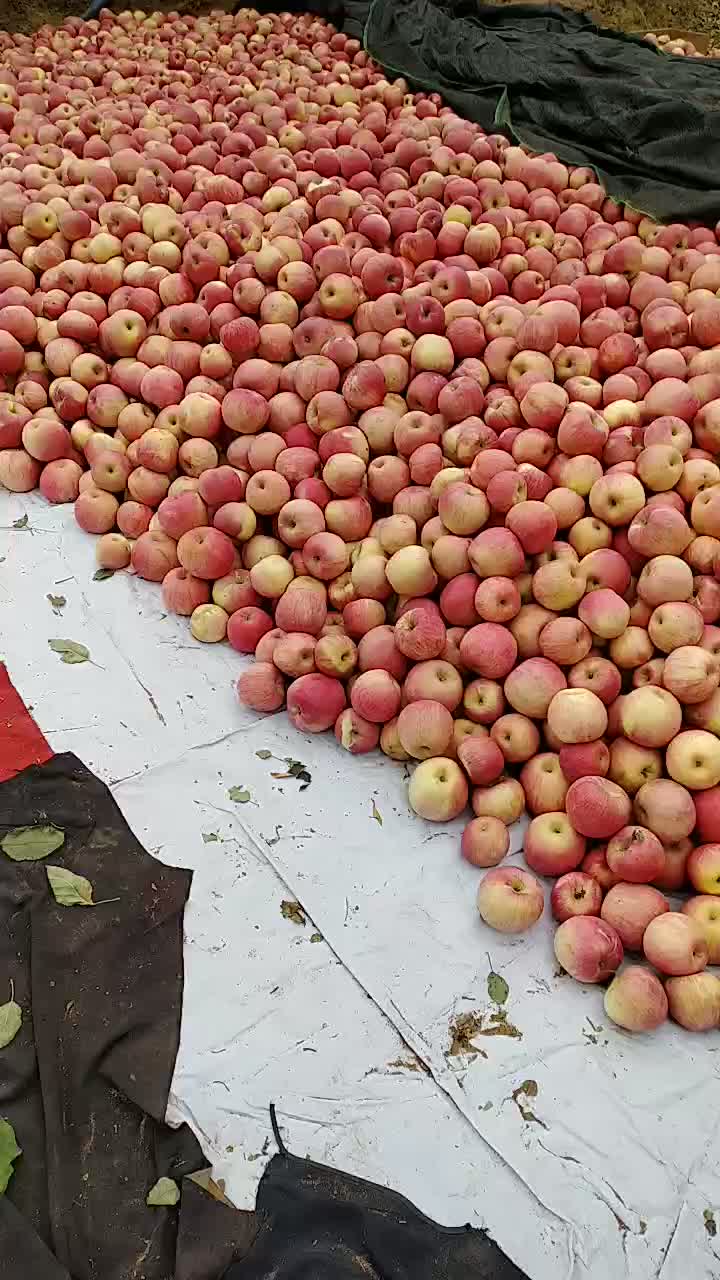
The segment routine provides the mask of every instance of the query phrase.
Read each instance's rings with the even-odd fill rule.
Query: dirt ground
[[[704,33],[716,38],[720,31],[720,0],[617,0],[563,0],[567,7],[580,11],[588,11],[599,25],[635,32],[654,32],[659,34],[667,30]],[[504,0],[494,0],[500,4]]]
[[[720,35],[720,0],[592,0],[565,0],[568,6],[579,10],[588,9],[600,24],[629,31],[654,31],[658,33],[670,29],[703,32],[716,36]],[[83,13],[86,6],[83,0],[0,0],[0,29],[28,32],[47,22],[58,24],[70,16]],[[177,9],[181,11],[196,12],[216,7],[231,9],[232,0],[176,0],[154,4],[149,0],[113,0],[108,6],[118,10],[131,7]]]

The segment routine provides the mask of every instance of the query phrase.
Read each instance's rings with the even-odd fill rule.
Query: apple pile
[[[312,16],[261,16],[247,9],[234,16],[110,15],[0,39],[0,484],[73,506],[79,526],[98,537],[97,563],[160,583],[166,609],[187,617],[194,638],[256,657],[236,681],[240,702],[260,713],[282,709],[303,732],[333,731],[342,749],[414,762],[408,802],[421,818],[444,823],[472,807],[461,854],[486,872],[477,897],[481,919],[507,933],[529,928],[544,910],[539,876],[556,878],[551,899],[559,963],[580,982],[602,982],[616,972],[627,949],[650,963],[623,968],[606,992],[607,1014],[627,1029],[650,1030],[669,1014],[687,1029],[718,1027],[720,980],[704,968],[720,962],[720,430],[720,226],[659,225],[610,199],[589,170],[532,154],[457,117],[439,98],[387,81],[358,44]],[[511,824],[528,811],[524,868],[503,867]],[[666,898],[689,885],[695,894],[677,911]]]
[[[673,38],[667,33],[658,34],[654,33],[647,33],[644,37],[645,41],[655,46],[659,51],[697,59],[708,58],[720,58],[720,49],[711,46],[706,53],[701,52],[691,40],[679,37]]]

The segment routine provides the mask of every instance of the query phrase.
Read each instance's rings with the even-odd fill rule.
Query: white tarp
[[[267,1105],[274,1100],[289,1149],[397,1189],[440,1223],[484,1226],[533,1280],[719,1280],[720,1224],[718,1036],[693,1036],[669,1025],[652,1036],[630,1037],[605,1020],[600,993],[557,973],[547,920],[523,938],[505,939],[480,923],[473,903],[480,874],[459,859],[460,822],[442,828],[420,821],[407,808],[404,769],[380,756],[350,757],[328,736],[301,735],[283,715],[256,717],[240,709],[231,685],[245,661],[228,647],[194,642],[186,621],[164,613],[159,589],[126,573],[95,583],[94,541],[75,525],[71,508],[50,508],[40,497],[0,496],[0,655],[55,751],[74,751],[111,789],[135,833],[160,860],[195,872],[185,923],[186,978],[181,1042],[168,1118],[190,1122],[234,1203],[249,1208],[272,1145]],[[93,663],[66,666],[47,645],[55,637],[86,644]],[[504,1024],[487,990],[490,965],[510,984]],[[275,778],[287,756],[303,762],[313,779],[303,792],[297,780]],[[467,1014],[474,1015],[476,1053],[450,1053]],[[56,613],[47,594],[67,598]],[[11,528],[26,513],[28,528]],[[229,798],[238,786],[245,802]]]

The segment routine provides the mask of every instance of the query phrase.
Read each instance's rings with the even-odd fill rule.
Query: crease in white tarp
[[[41,499],[2,496],[0,510],[0,654],[55,750],[73,750],[110,785],[129,822],[150,853],[195,872],[185,925],[186,982],[181,1043],[171,1096],[170,1119],[191,1123],[235,1203],[249,1206],[269,1155],[267,1106],[273,1100],[290,1149],[392,1186],[441,1223],[483,1225],[533,1280],[687,1280],[718,1280],[720,1251],[712,1232],[720,1196],[717,1162],[717,1049],[714,1037],[693,1037],[669,1025],[654,1036],[632,1038],[606,1022],[600,992],[557,976],[546,921],[518,940],[489,933],[473,908],[478,873],[458,859],[459,822],[437,831],[408,812],[402,768],[374,756],[349,758],[330,738],[297,734],[283,714],[255,718],[240,711],[229,686],[244,662],[227,647],[194,643],[185,621],[165,616],[158,588],[123,574],[94,583],[93,541],[76,527],[69,509],[49,509]],[[474,1055],[448,1056],[452,1023],[463,1013],[477,1013],[487,1031],[495,1007],[487,994],[488,963],[510,983],[507,1018],[523,1038],[477,1035]],[[46,646],[56,636],[86,643],[95,665],[66,666]],[[254,753],[301,759],[314,779],[303,793],[295,780],[271,779],[281,766]],[[308,914],[305,928],[281,916],[280,902],[295,898]],[[235,805],[226,792],[235,785],[251,792],[250,803]],[[68,601],[58,618],[44,597],[61,592]],[[30,530],[7,528],[27,511]],[[512,1096],[530,1081],[535,1092]]]

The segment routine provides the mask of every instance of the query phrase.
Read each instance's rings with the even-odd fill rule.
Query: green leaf
[[[267,750],[260,750],[255,753],[256,757],[262,760],[267,760],[272,758],[272,753]]]
[[[509,986],[505,979],[499,974],[491,970],[487,979],[487,988],[489,997],[495,1004],[502,1005],[507,1001],[509,994]]]
[[[323,941],[323,935],[318,932],[312,934],[309,940],[312,943],[318,943]]]
[[[16,530],[24,529],[28,527],[28,518],[27,514],[12,523],[12,528]]]
[[[5,1192],[12,1176],[14,1162],[21,1154],[21,1150],[18,1146],[13,1128],[8,1122],[0,1117],[0,1195]]]
[[[289,758],[285,758],[285,762],[288,766],[288,771],[291,777],[302,778],[308,772],[303,762]]]
[[[103,581],[113,577],[117,571],[109,568],[99,568],[93,575],[93,581]]]
[[[60,655],[63,663],[70,664],[74,664],[83,663],[89,660],[90,656],[89,650],[83,645],[71,640],[53,639],[48,641],[49,646],[52,651]]]
[[[180,1201],[180,1190],[177,1184],[173,1179],[161,1176],[151,1189],[146,1198],[146,1204],[151,1207],[172,1207]]]
[[[383,821],[382,817],[373,799],[372,804],[372,811],[371,815],[374,820],[381,826],[383,825]]]
[[[61,847],[65,840],[65,832],[50,823],[50,825],[21,827],[9,832],[0,842],[0,846],[8,857],[15,861],[36,861],[46,857]]]
[[[251,795],[250,791],[240,786],[235,786],[228,789],[228,795],[231,800],[236,803],[245,804],[251,801]]]
[[[0,1050],[6,1047],[14,1040],[22,1025],[22,1011],[20,1005],[14,1000],[14,987],[11,981],[11,1000],[0,1007]]]
[[[288,768],[286,773],[275,772],[271,774],[271,777],[279,779],[293,778],[297,780],[302,784],[299,789],[301,792],[307,789],[312,781],[312,776],[304,764],[300,761],[290,758],[283,758]]]
[[[46,598],[55,612],[59,612],[67,604],[66,597],[60,595],[54,595],[48,592]]]
[[[47,876],[50,887],[57,902],[64,906],[94,906],[92,885],[86,878],[75,874],[64,868],[50,865],[46,867]]]

